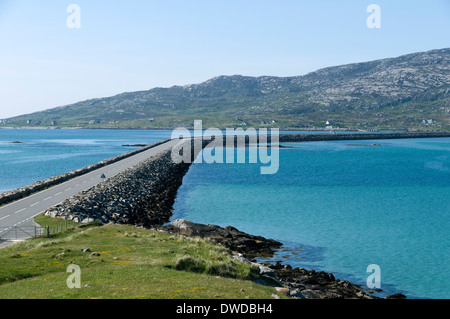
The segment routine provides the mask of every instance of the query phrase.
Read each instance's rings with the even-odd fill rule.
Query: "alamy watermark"
[[[279,129],[270,128],[270,134],[266,128],[262,128],[258,130],[251,128],[245,130],[241,128],[234,129],[229,127],[224,132],[216,128],[209,128],[203,131],[202,121],[197,119],[194,123],[194,128],[193,132],[185,128],[177,128],[172,133],[172,139],[180,139],[179,143],[173,147],[171,155],[173,163],[203,163],[243,163],[262,164],[260,170],[261,174],[274,174],[278,172],[279,166]],[[210,141],[207,145],[203,148],[204,141]],[[248,148],[248,159],[247,156],[246,148]]]
[[[371,4],[366,8],[366,12],[371,14],[367,17],[366,23],[367,27],[371,29],[377,28],[377,29],[381,28],[381,9],[379,5],[375,4]]]
[[[81,288],[81,267],[75,264],[72,264],[68,266],[66,271],[72,274],[68,276],[68,277],[66,281],[67,287],[70,289],[77,288],[77,289]]]
[[[77,29],[81,28],[81,7],[77,4],[71,4],[66,7],[66,12],[70,14],[66,20],[66,24],[68,28],[73,29]],[[366,7],[366,12],[371,14],[367,18],[366,23],[367,27],[371,29],[381,29],[381,7],[377,4],[371,4]]]
[[[380,289],[381,287],[381,269],[379,265],[375,264],[370,264],[372,265],[368,265],[366,272],[371,273],[368,277],[366,282],[367,286],[370,290],[375,288]]]
[[[66,12],[71,14],[67,17],[66,22],[66,24],[68,28],[73,29],[77,29],[81,28],[81,9],[79,5],[75,4],[71,4],[66,8]]]

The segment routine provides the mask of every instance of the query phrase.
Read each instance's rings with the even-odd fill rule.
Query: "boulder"
[[[224,228],[217,225],[203,224],[196,223],[183,219],[178,219],[172,221],[169,225],[163,226],[160,229],[173,233],[175,233],[186,236],[195,236],[203,238],[207,238],[224,246],[234,251],[245,255],[251,262],[254,257],[263,255],[270,256],[275,252],[275,250],[282,246],[282,243],[269,239],[260,236],[256,236],[242,232],[233,227],[228,226]]]

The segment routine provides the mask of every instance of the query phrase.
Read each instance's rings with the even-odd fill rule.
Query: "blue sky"
[[[421,51],[450,47],[450,0],[407,1],[368,0],[325,1],[315,0],[173,0],[155,1],[57,0],[0,0],[0,118],[34,112],[91,98],[109,96],[125,92],[203,82],[215,76],[238,74],[253,76],[269,75],[278,76],[302,75],[324,67],[396,56]],[[369,14],[365,9],[373,3],[381,7],[381,29],[369,29],[365,23]],[[70,4],[77,4],[81,10],[81,28],[70,29],[65,22],[70,14],[65,11]]]

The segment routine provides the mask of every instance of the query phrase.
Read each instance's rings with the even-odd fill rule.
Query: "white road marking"
[[[42,200],[44,201],[48,200],[52,198],[52,196],[48,197]]]
[[[1,218],[0,219],[1,220],[6,218],[10,216],[11,215],[7,215]]]
[[[57,196],[63,193],[61,192],[59,192],[54,195]]]
[[[25,210],[25,208],[23,208],[19,210],[14,213],[15,214],[19,213]]]
[[[40,203],[41,202],[37,202],[35,203],[30,205],[30,207],[32,207]]]

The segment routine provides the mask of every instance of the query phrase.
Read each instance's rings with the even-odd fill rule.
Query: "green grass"
[[[106,299],[153,298],[160,299],[183,298],[210,299],[214,298],[229,299],[253,298],[266,299],[277,293],[274,288],[258,284],[251,280],[259,278],[255,268],[250,265],[232,259],[230,251],[209,241],[196,238],[188,238],[155,231],[137,228],[133,226],[109,224],[105,225],[78,225],[48,238],[44,237],[24,241],[0,250],[0,298],[44,298],[48,299],[101,298]],[[81,268],[81,288],[69,289],[66,282],[71,273],[67,273],[67,267],[73,263]],[[43,225],[59,222],[43,215],[35,219]],[[89,247],[89,252],[82,251]]]

